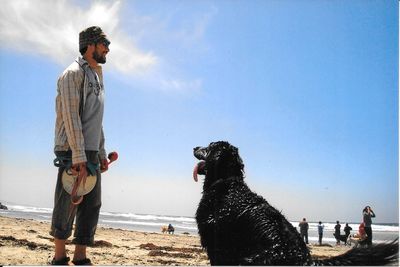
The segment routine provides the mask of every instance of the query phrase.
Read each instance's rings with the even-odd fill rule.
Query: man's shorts
[[[90,245],[94,243],[94,236],[96,231],[101,205],[101,175],[99,170],[96,171],[97,179],[96,184],[92,191],[83,196],[83,201],[78,205],[74,207],[71,213],[71,196],[64,189],[62,183],[62,174],[66,167],[59,167],[56,187],[55,192],[54,205],[50,235],[58,239],[65,240],[69,238],[72,233],[73,223],[75,217],[75,225],[74,238],[71,243],[82,245]],[[87,160],[95,164],[99,164],[98,151],[86,151]],[[72,157],[72,151],[62,152],[64,151],[56,151],[56,156],[61,157]]]

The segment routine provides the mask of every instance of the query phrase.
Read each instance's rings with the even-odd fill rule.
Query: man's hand
[[[101,159],[100,162],[100,167],[101,173],[105,172],[109,169],[108,168],[109,163],[107,159]]]
[[[82,162],[82,163],[73,164],[71,168],[72,175],[77,176],[77,181],[78,187],[83,181],[83,186],[85,186],[87,175],[88,175],[86,166],[86,162]]]
[[[80,184],[83,183],[83,187],[85,187],[87,176],[86,162],[82,162],[82,163],[73,164],[71,168],[71,171],[72,175],[77,176],[77,178],[73,186],[73,188],[71,194],[71,201],[73,205],[77,205],[81,203],[83,199],[83,196],[78,197],[77,195],[77,191]]]

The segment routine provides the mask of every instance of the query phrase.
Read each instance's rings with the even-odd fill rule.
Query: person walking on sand
[[[372,219],[370,219],[376,217],[374,212],[373,211],[370,206],[366,206],[363,210],[363,217],[364,227],[367,237],[367,238],[366,242],[368,247],[372,246]]]
[[[335,227],[334,226],[335,231],[334,235],[336,239],[336,245],[340,245],[340,232],[341,226],[339,222],[340,221],[337,221]]]
[[[86,251],[87,246],[93,244],[101,205],[101,172],[108,171],[108,163],[104,146],[105,141],[102,124],[104,105],[104,91],[102,69],[100,65],[106,63],[106,56],[109,51],[110,42],[100,27],[93,26],[79,32],[79,50],[81,54],[59,77],[57,85],[56,108],[55,143],[54,149],[57,159],[62,159],[64,164],[58,168],[58,177],[55,192],[55,196],[50,235],[54,236],[55,248],[55,254],[51,265],[68,265],[70,258],[66,255],[65,241],[71,236],[74,218],[76,217],[74,236],[72,242],[75,246],[74,255],[72,262],[76,265],[91,264],[91,260],[87,258]],[[71,209],[71,196],[63,189],[62,180],[62,174],[69,165],[72,175],[77,175],[77,181],[85,184],[89,172],[96,177],[96,183],[93,189],[83,197],[82,201],[76,208]]]
[[[348,238],[348,236],[349,236],[352,229],[348,224],[347,222],[344,228],[344,230],[346,238]]]
[[[319,240],[318,238],[319,242],[319,245],[322,245],[322,241],[323,235],[324,226],[321,221],[319,221],[318,226],[318,230]]]
[[[302,239],[307,245],[308,243],[308,232],[309,226],[307,220],[306,222],[306,218],[302,218],[304,219],[299,223],[300,233]]]

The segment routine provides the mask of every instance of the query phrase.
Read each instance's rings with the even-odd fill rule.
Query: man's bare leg
[[[78,261],[86,259],[86,250],[87,246],[85,245],[75,245],[75,250],[74,254],[73,261]]]
[[[65,258],[66,257],[66,253],[65,244],[66,240],[63,240],[55,238],[54,240],[55,246],[55,260],[60,260]]]

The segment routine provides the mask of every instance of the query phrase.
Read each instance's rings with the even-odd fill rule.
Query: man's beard
[[[93,54],[93,58],[97,63],[102,64],[106,63],[106,58],[105,56],[101,56],[101,55],[96,52],[98,51],[94,51]]]

